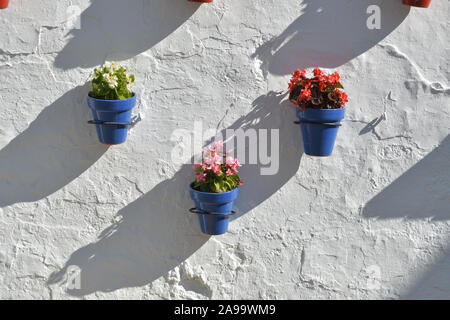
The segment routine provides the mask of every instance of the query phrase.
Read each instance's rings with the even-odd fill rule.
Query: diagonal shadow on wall
[[[253,57],[262,61],[261,70],[272,74],[283,75],[292,73],[294,69],[319,66],[327,68],[336,68],[348,62],[373,47],[399,26],[409,13],[410,7],[404,5],[399,1],[369,0],[303,0],[304,12],[279,35],[265,43],[256,50]],[[381,29],[369,29],[366,22],[372,13],[368,14],[368,8],[372,5],[377,5],[381,10]]]
[[[50,276],[47,284],[54,284],[64,279],[70,266],[77,266],[80,270],[80,288],[68,290],[69,295],[82,296],[98,291],[107,292],[122,288],[143,286],[152,282],[175,267],[196,251],[208,240],[208,236],[202,235],[199,231],[194,219],[186,210],[192,206],[188,193],[187,186],[192,178],[192,166],[186,165],[171,178],[160,183],[149,192],[135,201],[120,210],[117,214],[120,220],[102,232],[97,241],[79,249],[71,255],[64,268]]]
[[[383,219],[390,219],[401,218],[418,219],[431,218],[438,221],[450,220],[450,134],[441,142],[439,146],[418,163],[402,175],[390,185],[368,202],[363,210],[363,215],[367,217],[375,217]],[[417,282],[410,287],[400,298],[404,299],[450,299],[450,280],[449,276],[450,266],[450,251],[448,247],[437,262],[427,269]]]
[[[398,218],[403,217],[413,219],[418,219],[430,217],[436,220],[450,220],[450,134],[441,143],[441,144],[417,164],[403,174],[391,184],[372,199],[366,204],[363,210],[363,215],[367,217],[376,217],[384,219]]]
[[[71,69],[77,67],[93,67],[104,63],[106,58],[114,60],[124,60],[146,51],[158,43],[178,28],[198,9],[200,4],[186,1],[164,0],[94,0],[86,10],[81,13],[79,24],[75,24],[69,35],[70,39],[66,46],[58,54],[55,61],[55,66],[62,69]]]
[[[409,288],[405,294],[401,296],[402,299],[411,300],[446,300],[450,299],[450,247],[448,247],[439,259],[433,266],[429,267],[425,273],[421,277],[413,286]]]
[[[68,293],[75,296],[82,296],[99,291],[108,292],[122,288],[141,286],[151,283],[184,261],[201,247],[210,237],[201,234],[197,218],[187,211],[193,204],[188,193],[188,187],[194,177],[191,165],[184,165],[173,177],[160,183],[147,193],[118,212],[119,221],[102,232],[97,241],[79,249],[72,254],[62,269],[49,276],[48,284],[51,285],[65,281],[72,266],[77,266],[80,270],[81,289],[69,289]],[[242,167],[241,174],[246,183],[242,188],[236,205],[240,216],[251,210],[268,198],[289,180],[297,172],[303,151],[301,146],[300,129],[293,122],[296,113],[293,108],[281,101],[283,97],[272,92],[255,100],[252,111],[247,115],[239,119],[228,128],[232,129],[243,128],[269,128],[280,129],[280,135],[285,139],[280,154],[280,172],[271,176],[260,176],[258,164]],[[188,288],[210,298],[212,292],[202,283]]]
[[[99,159],[106,152],[107,147],[96,142],[95,128],[87,124],[89,117],[87,105],[85,99],[89,90],[87,86],[79,86],[66,93],[49,106],[44,109],[25,131],[15,138],[0,151],[0,208],[20,202],[33,202],[41,199],[53,193],[66,185],[79,176]]]

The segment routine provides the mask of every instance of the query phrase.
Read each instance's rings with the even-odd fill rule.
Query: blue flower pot
[[[303,140],[305,153],[312,156],[327,156],[331,155],[333,150],[339,127],[341,125],[341,121],[345,116],[345,108],[341,109],[308,109],[301,111],[297,107],[297,117],[299,118]]]
[[[190,195],[194,202],[196,208],[199,212],[197,213],[202,232],[209,235],[219,235],[227,232],[230,218],[234,202],[238,195],[239,191],[238,187],[228,192],[220,193],[210,193],[197,191],[192,188],[193,184],[190,185]]]
[[[95,124],[100,142],[105,144],[112,145],[123,143],[127,139],[128,128],[131,123],[132,110],[136,104],[136,93],[131,98],[122,100],[106,100],[96,99],[89,96],[87,98],[88,105],[92,112],[94,120],[90,122]]]

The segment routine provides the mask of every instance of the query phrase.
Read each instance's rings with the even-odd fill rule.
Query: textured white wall
[[[449,125],[450,65],[449,0],[434,0],[429,9],[411,9],[397,0],[217,0],[212,4],[199,5],[182,0],[11,0],[10,7],[0,12],[0,298],[236,298],[450,298],[449,256],[450,207],[449,192],[450,134]],[[174,165],[170,154],[176,143],[169,139],[175,129],[193,130],[193,120],[202,120],[204,129],[251,128],[280,129],[281,167],[276,176],[260,176],[258,165],[248,165],[241,170],[245,185],[235,206],[240,210],[227,235],[209,238],[201,234],[195,217],[185,213],[192,205],[186,189],[192,178],[191,165]],[[338,70],[351,99],[345,124],[340,130],[334,154],[329,158],[313,158],[303,155],[300,130],[293,123],[296,114],[284,97],[274,93],[286,89],[290,73],[297,68],[319,66]],[[106,61],[119,60],[136,74],[143,119],[132,131],[126,144],[109,148],[98,143],[94,128],[85,123],[90,117],[86,103],[87,81],[93,67]],[[382,30],[366,29],[367,8],[374,3],[381,7]],[[67,279],[80,271],[81,287],[66,286]]]

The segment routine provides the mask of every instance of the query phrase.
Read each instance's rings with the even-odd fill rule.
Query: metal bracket
[[[339,127],[343,125],[340,123],[325,123],[309,121],[301,120],[303,121],[294,121],[295,124],[299,124],[303,123],[310,124],[322,125],[334,127]]]
[[[88,122],[89,124],[102,125],[114,125],[131,126],[131,127],[133,126],[138,122],[142,119],[141,118],[137,116],[133,118],[131,122],[127,123],[115,122],[102,121],[96,120],[89,120]]]
[[[217,213],[201,211],[197,210],[197,208],[191,208],[190,210],[189,208],[189,212],[196,214],[211,215],[221,215],[230,216],[236,214],[235,210],[230,213]]]
[[[89,120],[88,122],[89,124],[102,125],[119,125],[128,126],[132,124],[130,123],[125,123],[115,122],[99,121],[93,120]]]

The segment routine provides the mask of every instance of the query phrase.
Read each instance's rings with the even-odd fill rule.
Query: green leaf
[[[91,82],[97,86],[91,91],[90,95],[94,97],[99,99],[110,100],[121,100],[130,98],[133,94],[131,90],[129,90],[127,86],[129,85],[127,75],[127,70],[121,66],[117,66],[117,68],[114,72],[111,67],[103,66],[100,68],[94,68],[94,74]],[[115,88],[111,89],[105,77],[102,75],[109,74],[117,77],[117,85]],[[130,74],[129,76],[131,83],[134,82],[135,76]]]

